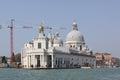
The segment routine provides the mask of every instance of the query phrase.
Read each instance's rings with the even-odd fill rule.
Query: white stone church
[[[66,42],[64,44],[63,41],[60,37],[59,34],[54,35],[50,33],[46,37],[44,31],[44,26],[40,26],[39,29],[39,34],[35,37],[31,41],[24,44],[24,47],[21,52],[21,62],[23,66],[23,68],[72,68],[89,67],[95,67],[96,63],[95,55],[94,57],[92,53],[92,52],[85,44],[84,38],[82,34],[78,31],[77,23],[75,22],[73,22],[72,27],[72,29],[68,34],[66,38]]]

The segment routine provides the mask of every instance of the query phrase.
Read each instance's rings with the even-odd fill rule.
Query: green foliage
[[[7,57],[3,56],[1,56],[0,59],[0,63],[7,63]]]
[[[21,62],[21,53],[17,53],[16,55],[15,53],[15,62]]]

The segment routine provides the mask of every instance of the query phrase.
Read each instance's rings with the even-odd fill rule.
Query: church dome
[[[53,44],[63,44],[63,40],[60,38],[55,38],[53,42],[55,43]]]
[[[79,32],[77,27],[77,23],[73,22],[73,26],[72,24],[73,27],[71,32],[69,32],[66,38],[66,43],[84,43],[84,38],[82,34],[80,33],[82,32]]]
[[[56,35],[53,41],[54,44],[63,44],[63,40],[60,38],[59,34],[56,34]]]
[[[84,43],[84,38],[82,34],[78,31],[72,30],[74,31],[69,32],[66,39],[66,42],[73,42],[80,43]]]

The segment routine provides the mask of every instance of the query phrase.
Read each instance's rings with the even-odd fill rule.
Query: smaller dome
[[[60,38],[59,33],[57,33],[53,41],[54,44],[63,44],[63,40]]]
[[[63,44],[63,40],[59,37],[55,38],[54,37],[53,43],[56,44]]]

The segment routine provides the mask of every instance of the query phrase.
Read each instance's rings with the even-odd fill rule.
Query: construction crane
[[[13,22],[16,20],[12,19],[11,18],[10,26],[6,27],[10,29],[10,64],[11,64],[15,61],[14,58],[14,53],[13,40],[13,27],[14,29]],[[56,27],[58,28],[54,27],[50,27],[46,26],[48,27],[44,26],[45,29],[47,29],[51,30],[57,28],[55,29],[63,30],[67,28],[64,27]],[[23,27],[19,27],[22,28],[34,28],[31,26],[21,26]],[[4,28],[4,27],[0,25],[0,29],[3,28]]]
[[[52,27],[44,26],[44,29],[47,29],[51,31],[52,30],[58,31],[61,30],[66,30],[68,28],[62,27]]]
[[[13,40],[13,30],[14,26],[13,28],[13,22],[16,20],[12,19],[11,20],[10,26],[6,27],[10,29],[10,64],[11,64],[15,61],[14,57],[14,53]],[[20,27],[23,28],[33,28],[30,26],[22,26],[24,27]],[[4,28],[4,27],[0,25],[0,29],[3,28]]]
[[[64,27],[53,27],[47,26],[43,26],[44,22],[45,21],[41,21],[40,27],[41,26],[45,27],[44,28],[44,29],[53,30],[51,29],[60,30],[66,30],[66,28]]]

